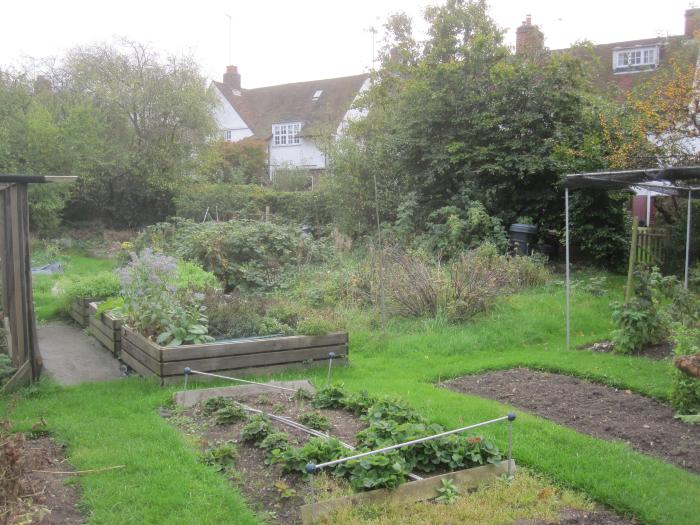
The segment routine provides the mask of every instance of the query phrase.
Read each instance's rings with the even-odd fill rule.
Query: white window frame
[[[273,146],[293,146],[301,144],[301,138],[299,134],[301,130],[301,122],[293,122],[291,123],[287,123],[273,124],[272,128],[273,138]]]
[[[233,140],[233,130],[231,129],[227,129],[223,130],[223,140],[225,141],[232,142]]]
[[[659,46],[650,46],[648,47],[642,47],[613,50],[613,68],[615,71],[624,70],[631,70],[643,68],[656,67],[659,62]]]

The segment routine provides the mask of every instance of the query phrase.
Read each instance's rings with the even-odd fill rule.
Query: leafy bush
[[[175,259],[166,255],[154,253],[151,249],[145,249],[139,254],[132,253],[131,262],[119,271],[124,302],[118,313],[124,317],[130,326],[147,337],[154,337],[158,344],[173,346],[187,343],[192,344],[205,343],[214,340],[207,333],[208,320],[204,314],[201,302],[203,295],[177,289],[178,272]]]
[[[312,429],[325,432],[330,429],[330,423],[328,418],[318,412],[307,412],[300,415],[298,419],[300,423]]]
[[[30,214],[29,212],[30,231],[39,237],[44,238],[53,237],[58,231],[61,224],[63,208],[64,210],[70,191],[70,186],[63,184],[34,184],[29,186],[28,199]]]
[[[667,332],[667,320],[660,310],[660,295],[667,282],[656,269],[649,270],[644,268],[640,268],[635,271],[636,280],[635,294],[627,304],[613,303],[613,320],[619,327],[613,331],[612,338],[614,345],[614,350],[619,353],[628,353],[641,350],[645,344],[652,344],[660,342]]]
[[[672,405],[677,412],[684,415],[696,414],[700,414],[700,379],[692,377],[679,370],[674,368],[673,373],[671,396],[670,395]],[[674,354],[678,356],[691,355],[700,352],[700,329],[696,328],[689,328],[678,324],[674,326],[673,342],[674,340]]]
[[[196,223],[185,220],[179,220],[172,223],[161,223],[147,229],[138,241],[139,246],[149,243],[156,249],[160,248],[166,253],[197,263],[217,277],[224,288],[228,291],[236,289],[249,290],[267,290],[278,286],[284,273],[304,257],[304,246],[301,241],[301,232],[295,227],[273,223],[244,220],[237,221]],[[308,239],[307,244],[314,242]]]
[[[269,419],[264,414],[258,414],[250,418],[249,423],[242,428],[241,440],[246,442],[259,443],[263,441],[272,431]]]
[[[356,393],[348,394],[344,397],[342,403],[344,408],[350,411],[357,416],[368,412],[369,408],[377,402],[377,399],[366,391],[361,391]]]
[[[71,282],[65,289],[64,296],[68,302],[73,300],[82,298],[95,299],[103,299],[114,296],[119,294],[121,287],[119,277],[112,272],[101,272],[95,274],[83,276],[77,280]]]
[[[235,404],[231,403],[219,409],[214,413],[216,424],[221,425],[230,424],[247,418],[247,413],[243,408]]]
[[[191,262],[185,261],[177,261],[177,275],[175,285],[179,291],[196,292],[203,293],[208,291],[217,290],[220,286],[215,275],[210,272],[204,270],[199,266]]]
[[[311,175],[308,170],[300,168],[295,168],[290,166],[290,167],[277,168],[274,172],[272,185],[275,190],[291,192],[308,190],[311,186]]]

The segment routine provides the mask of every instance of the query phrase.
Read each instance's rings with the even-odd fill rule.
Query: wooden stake
[[[633,219],[629,263],[627,281],[625,296],[625,305],[629,302],[632,292],[632,287],[634,270],[636,262],[638,231],[638,222],[636,217]]]

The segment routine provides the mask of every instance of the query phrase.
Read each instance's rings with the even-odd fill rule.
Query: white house
[[[359,94],[369,86],[369,75],[365,74],[352,76],[248,89],[241,88],[241,77],[236,66],[228,66],[222,82],[212,81],[212,88],[220,101],[215,115],[218,126],[224,140],[238,141],[250,136],[265,141],[268,146],[268,157],[271,178],[277,168],[292,167],[317,171],[326,169],[326,159],[322,145],[338,134],[349,121],[359,117],[361,113],[351,107]]]

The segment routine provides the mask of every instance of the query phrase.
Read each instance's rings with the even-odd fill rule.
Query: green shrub
[[[311,176],[309,170],[291,167],[285,167],[281,168],[277,168],[274,172],[272,185],[275,190],[280,191],[292,192],[308,190],[311,186]]]
[[[289,436],[283,432],[274,432],[267,435],[263,440],[258,443],[258,447],[266,452],[266,462],[270,463],[274,455],[277,455],[286,450],[290,447]]]
[[[64,296],[68,302],[73,300],[82,298],[97,299],[103,299],[114,296],[119,294],[121,287],[120,281],[118,276],[112,272],[101,272],[95,274],[83,276],[77,280],[70,283],[65,289]]]
[[[196,264],[186,261],[177,261],[177,275],[175,284],[178,290],[190,292],[199,292],[201,293],[221,288],[215,275],[210,272],[204,270]]]
[[[62,184],[30,184],[28,194],[30,231],[37,236],[43,238],[53,237],[58,231],[61,224],[62,217],[62,213],[66,205],[70,191],[70,185]]]
[[[11,362],[9,356],[2,352],[3,348],[0,347],[0,385],[12,377],[16,371]],[[4,330],[0,329],[0,336],[2,339],[1,343],[5,341],[5,334]]]
[[[251,442],[255,444],[262,442],[272,431],[269,419],[264,414],[257,414],[259,415],[252,416],[247,424],[242,428],[241,440],[247,442]]]
[[[212,272],[227,291],[238,289],[245,290],[268,290],[279,285],[284,273],[305,257],[299,228],[267,222],[244,220],[237,221],[196,223],[185,220],[177,220],[170,223],[161,223],[148,228],[137,241],[137,245],[151,244],[155,250],[160,249],[173,256],[197,263],[206,270]],[[309,239],[306,244],[314,242]]]
[[[696,414],[700,414],[700,379],[692,377],[679,370],[674,368],[673,373],[671,396],[670,395],[672,405],[677,413],[685,415]],[[677,324],[674,328],[673,340],[674,344],[674,354],[678,356],[691,355],[700,352],[700,329],[696,328],[690,328]]]
[[[299,322],[296,331],[297,334],[312,336],[324,335],[342,329],[342,325],[339,320],[317,316],[304,319]]]
[[[612,338],[614,345],[614,351],[621,353],[628,353],[641,350],[645,345],[659,343],[667,333],[667,318],[661,313],[660,298],[669,281],[663,278],[656,268],[651,270],[640,268],[635,271],[636,280],[635,294],[626,304],[618,303],[613,303],[613,320],[618,328],[613,331]]]

